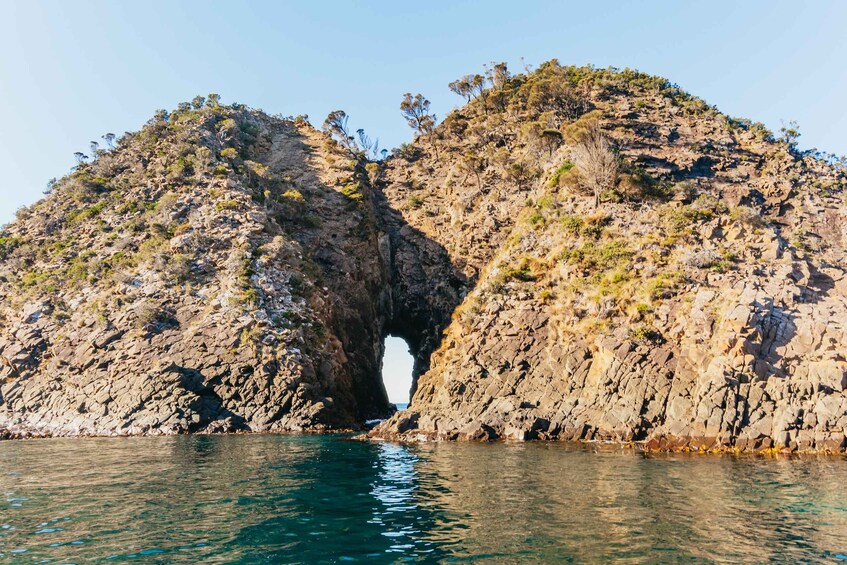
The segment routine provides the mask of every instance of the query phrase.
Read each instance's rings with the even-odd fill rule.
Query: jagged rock
[[[502,89],[508,111],[502,115],[478,100],[447,118],[439,137],[438,156],[430,143],[416,143],[415,159],[391,161],[384,192],[408,223],[444,245],[455,264],[470,263],[481,275],[461,305],[425,372],[419,375],[411,407],[418,425],[398,427],[403,411],[369,433],[391,439],[531,437],[533,418],[550,422],[537,437],[570,440],[640,441],[649,449],[786,449],[841,451],[847,418],[845,384],[847,304],[843,198],[845,172],[756,135],[750,126],[737,127],[707,105],[692,113],[676,98],[650,94],[638,79],[598,73],[616,87],[604,88],[580,70],[548,64],[531,76],[519,78]],[[566,77],[592,91],[590,103],[626,163],[636,163],[675,190],[668,203],[647,198],[636,204],[607,199],[598,211],[575,187],[547,181],[570,156],[567,144],[545,155],[534,152],[521,127],[538,116],[522,98],[539,78]],[[539,182],[517,185],[492,161],[482,170],[462,176],[444,155],[492,155],[481,132],[496,130],[509,143],[512,160],[540,168]],[[839,224],[825,243],[808,235]],[[454,197],[474,203],[456,210],[449,202]],[[650,124],[675,132],[661,137]],[[423,207],[402,207],[413,196]],[[792,182],[781,181],[790,166]],[[640,111],[630,112],[635,99]]]
[[[273,118],[241,106],[181,109],[160,117],[58,183],[52,195],[21,214],[0,236],[0,437],[43,435],[202,433],[352,428],[391,412],[380,377],[383,338],[389,333],[406,339],[415,358],[412,405],[369,432],[372,436],[405,440],[559,440],[641,442],[647,449],[769,449],[843,451],[847,443],[847,278],[843,167],[795,151],[754,124],[729,118],[662,79],[635,72],[566,67],[550,61],[531,74],[507,78],[382,163],[371,162],[300,120]],[[590,130],[618,148],[619,169],[595,203],[575,151]]]
[[[362,420],[391,413],[378,372],[386,317],[370,290],[386,287],[387,267],[379,258],[373,196],[364,174],[349,166],[341,149],[305,123],[297,124],[239,107],[218,107],[172,114],[168,123],[154,123],[123,139],[117,148],[62,180],[51,195],[6,229],[0,240],[0,292],[9,298],[0,309],[0,376],[4,381],[0,403],[0,427],[8,435],[98,435],[358,427]],[[361,201],[353,200],[341,191],[348,182],[361,181]],[[223,143],[218,135],[222,126],[241,133]],[[358,287],[364,291],[352,298],[349,289]],[[44,278],[31,285],[27,276]]]

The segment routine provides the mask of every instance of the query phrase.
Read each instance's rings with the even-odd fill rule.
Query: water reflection
[[[564,453],[564,446],[537,444],[515,445],[469,445],[462,448],[463,457],[455,457],[455,445],[421,446],[421,473],[438,475],[441,489],[419,494],[440,503],[444,512],[465,515],[468,529],[456,557],[472,558],[482,554],[498,559],[524,556],[549,562],[563,560],[632,563],[653,562],[781,562],[816,561],[847,553],[847,493],[840,487],[847,476],[847,461],[840,459],[772,460],[748,458],[682,456],[651,458],[630,452],[591,453],[581,449]]]
[[[199,436],[195,437],[59,440],[0,443],[0,562],[64,562],[137,559],[146,563],[201,562],[377,562],[416,561],[669,562],[791,562],[847,559],[847,460],[831,458],[790,460],[720,457],[646,457],[627,451],[594,452],[556,444],[482,445],[431,444],[413,447],[352,441],[336,436]]]
[[[417,460],[406,447],[390,444],[380,444],[377,453],[377,476],[372,485],[370,493],[380,504],[374,509],[373,516],[368,522],[379,527],[382,535],[390,539],[391,543],[388,552],[401,554],[415,547],[415,536],[420,533],[414,521],[409,519],[417,508],[412,499],[416,484],[415,464]]]

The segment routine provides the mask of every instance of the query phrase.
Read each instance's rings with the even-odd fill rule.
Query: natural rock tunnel
[[[399,337],[390,335],[385,338],[381,374],[383,383],[390,403],[401,409],[409,404],[412,381],[414,358],[411,354],[408,344],[405,340]]]
[[[388,295],[384,305],[386,309],[384,336],[393,335],[405,340],[414,359],[410,397],[414,396],[418,377],[429,369],[431,355],[440,345],[443,332],[450,322],[453,313],[469,290],[471,282],[452,262],[448,253],[443,247],[418,230],[405,223],[401,214],[388,203],[383,192],[378,189],[374,193],[376,207],[383,235],[380,239],[380,251],[387,268],[388,276]]]
[[[160,433],[348,429],[391,412],[380,372],[386,335],[404,338],[414,356],[412,405],[370,433],[383,438],[645,440],[649,447],[844,450],[847,404],[844,351],[847,285],[844,266],[843,172],[782,145],[668,87],[655,93],[656,77],[550,65],[496,91],[508,113],[492,112],[481,99],[452,114],[433,132],[378,163],[351,158],[350,148],[299,119],[277,118],[240,106],[175,111],[170,118],[158,117],[117,147],[58,182],[52,193],[0,234],[0,436],[153,434]],[[567,144],[540,151],[532,127],[535,88],[575,82],[585,85],[594,113],[556,118],[612,136],[628,171],[601,209],[580,191]]]
[[[133,169],[132,164],[150,161],[140,137],[95,166],[101,178],[135,187],[120,196],[127,201],[152,202],[149,212],[135,212],[137,225],[170,226],[177,236],[145,242],[146,249],[163,239],[148,265],[142,255],[143,234],[122,239],[120,256],[137,254],[142,267],[115,282],[107,277],[87,282],[89,299],[106,309],[98,316],[89,310],[62,311],[77,290],[70,286],[62,296],[31,296],[21,311],[9,309],[0,330],[0,428],[9,436],[54,435],[94,435],[350,428],[391,413],[380,370],[386,335],[403,337],[414,357],[412,392],[469,284],[441,245],[408,224],[386,186],[371,182],[362,167],[339,166],[343,152],[311,127],[235,109],[234,119],[260,134],[249,150],[252,167],[275,180],[268,186],[257,174],[215,179],[177,190],[158,177],[152,167]],[[57,237],[55,222],[46,211],[13,228],[17,242]],[[81,230],[88,246],[109,265],[111,243],[100,229]],[[174,254],[183,258],[197,288],[187,293],[170,266]],[[70,179],[54,194],[65,214],[79,206],[68,194],[80,188]],[[109,209],[100,216],[112,232],[123,230],[127,212]],[[179,134],[196,143],[213,121],[197,123]],[[32,260],[27,247],[2,265],[11,269]],[[64,338],[63,327],[78,328]]]

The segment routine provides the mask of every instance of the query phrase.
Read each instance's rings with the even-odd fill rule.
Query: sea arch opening
[[[390,403],[395,404],[398,409],[403,409],[410,403],[414,385],[414,372],[415,358],[408,343],[404,338],[394,335],[387,335],[384,341],[384,350],[382,362],[382,380]]]

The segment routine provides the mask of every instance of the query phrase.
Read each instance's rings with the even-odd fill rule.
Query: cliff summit
[[[138,133],[128,134],[56,183],[48,197],[20,214],[0,235],[0,429],[5,436],[355,429],[365,420],[391,415],[380,374],[384,336],[405,337],[416,359],[411,407],[382,422],[370,435],[393,439],[545,439],[635,441],[653,449],[705,449],[843,451],[847,445],[847,275],[843,159],[797,149],[797,130],[788,126],[777,137],[760,124],[729,117],[666,80],[634,71],[562,66],[552,60],[533,71],[513,76],[502,63],[449,84],[467,103],[437,124],[425,97],[407,95],[400,108],[418,136],[381,159],[364,132],[349,133],[344,112],[333,112],[319,132],[303,118],[272,117],[240,105],[222,106],[215,95],[160,112]]]

